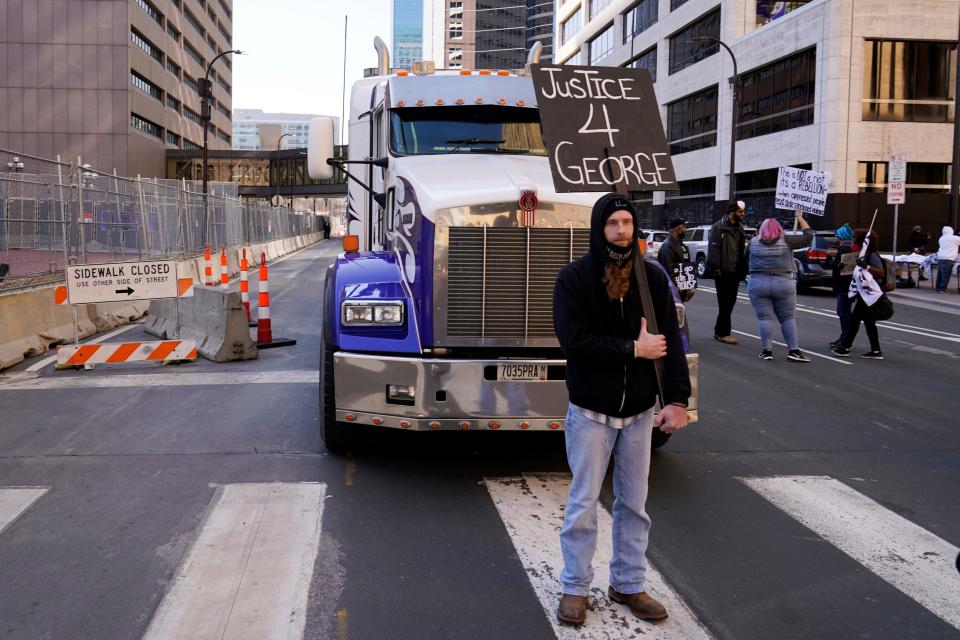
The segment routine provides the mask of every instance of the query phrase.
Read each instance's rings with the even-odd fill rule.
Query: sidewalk
[[[925,307],[932,307],[941,310],[960,312],[960,285],[955,277],[952,278],[945,294],[938,294],[933,286],[933,279],[921,281],[916,288],[898,288],[889,294],[895,302],[901,302],[912,306]]]

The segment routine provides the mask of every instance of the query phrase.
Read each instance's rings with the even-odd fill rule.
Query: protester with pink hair
[[[760,359],[773,361],[772,338],[775,327],[775,320],[779,322],[788,350],[787,360],[798,362],[810,362],[800,349],[795,317],[796,299],[796,269],[792,249],[785,241],[783,228],[777,220],[770,218],[763,222],[748,248],[749,271],[750,277],[748,288],[749,297],[758,319],[761,342]],[[809,245],[814,234],[800,211],[796,211],[796,219],[804,234],[804,246]]]

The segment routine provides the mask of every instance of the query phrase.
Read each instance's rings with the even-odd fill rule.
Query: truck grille
[[[552,295],[557,274],[563,266],[585,254],[589,248],[589,229],[559,228],[535,228],[451,227],[449,231],[447,316],[446,335],[451,338],[525,340],[539,338],[555,339],[552,314]]]

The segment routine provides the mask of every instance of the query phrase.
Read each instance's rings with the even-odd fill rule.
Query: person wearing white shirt
[[[954,233],[954,229],[950,226],[944,226],[942,229],[942,234],[939,240],[938,263],[937,270],[936,287],[937,293],[946,293],[947,285],[960,251],[960,237]]]

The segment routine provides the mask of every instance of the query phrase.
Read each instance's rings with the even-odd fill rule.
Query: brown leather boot
[[[560,622],[571,625],[578,626],[582,625],[586,621],[587,600],[587,596],[580,596],[568,594],[563,594],[560,600],[557,611],[557,617]]]
[[[651,621],[660,620],[667,618],[668,614],[665,608],[655,599],[645,592],[630,594],[623,594],[610,587],[608,589],[608,596],[613,601],[628,606],[634,615],[642,619]]]

